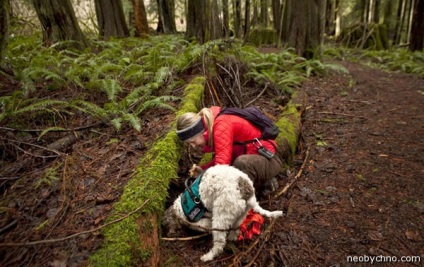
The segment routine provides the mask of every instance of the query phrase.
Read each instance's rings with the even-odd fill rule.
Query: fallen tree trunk
[[[141,160],[125,189],[120,201],[115,204],[113,213],[108,220],[112,220],[122,214],[128,213],[147,199],[151,199],[143,209],[143,210],[123,221],[106,228],[103,233],[105,237],[103,246],[90,257],[90,266],[135,266],[143,265],[156,266],[159,259],[159,231],[160,223],[157,215],[162,214],[168,193],[168,187],[172,179],[177,177],[178,164],[182,151],[182,145],[173,129],[162,139],[157,141]],[[189,112],[196,112],[201,106],[201,101],[204,90],[205,78],[199,77],[194,79],[186,88],[182,105],[176,116]]]

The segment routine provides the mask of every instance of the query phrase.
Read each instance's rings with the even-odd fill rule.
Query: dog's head
[[[183,225],[182,225],[179,217],[184,216],[183,211],[182,212],[180,201],[181,203],[180,197],[182,196],[179,196],[174,202],[165,212],[162,221],[162,226],[164,227],[165,233],[167,237],[176,237],[181,236],[181,234],[183,230]]]

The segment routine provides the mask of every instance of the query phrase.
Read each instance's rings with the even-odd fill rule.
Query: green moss
[[[123,214],[127,214],[135,210],[148,200],[139,213],[135,214],[124,220],[106,227],[103,232],[105,239],[103,246],[90,257],[90,266],[130,266],[137,262],[142,262],[147,260],[151,254],[151,251],[145,251],[141,249],[141,240],[139,240],[138,227],[136,220],[142,213],[147,214],[160,214],[163,210],[171,179],[177,177],[178,164],[182,145],[173,129],[162,139],[157,141],[141,160],[124,190],[121,200],[115,204],[113,214],[107,219],[110,221],[120,218]],[[205,80],[202,76],[194,79],[185,89],[183,101],[180,109],[176,115],[178,116],[187,112],[197,112],[201,104],[200,100],[203,94]],[[152,231],[151,225],[149,231]]]
[[[276,44],[277,38],[277,32],[273,29],[265,28],[261,27],[257,27],[250,30],[248,35],[246,38],[246,42],[253,44],[255,46],[265,45]]]
[[[206,80],[204,77],[195,77],[191,82],[186,88],[184,92],[184,97],[183,102],[181,107],[177,113],[177,117],[187,112],[196,112],[200,109],[201,105],[201,103],[200,99],[202,98],[204,90],[204,87]]]
[[[200,162],[199,161],[199,165],[201,165],[205,164],[209,162],[213,159],[213,153],[205,153],[202,158]]]
[[[301,124],[301,115],[297,108],[299,105],[292,102],[289,102],[286,106],[284,110],[281,115],[281,118],[275,124],[280,128],[281,132],[277,138],[277,141],[281,141],[283,137],[288,141],[290,148],[292,156],[295,154],[299,136]]]

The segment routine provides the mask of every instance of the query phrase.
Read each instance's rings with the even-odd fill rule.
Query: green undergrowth
[[[10,127],[24,129],[32,122],[37,121],[37,125],[44,127],[45,134],[52,130],[65,129],[69,124],[69,120],[77,115],[90,118],[91,122],[106,122],[119,131],[126,123],[138,131],[143,130],[140,118],[146,110],[157,108],[174,109],[175,103],[180,100],[175,94],[175,90],[183,86],[188,73],[206,73],[209,77],[216,75],[218,64],[228,72],[235,67],[231,62],[249,67],[242,79],[264,85],[272,84],[274,88],[289,94],[304,80],[312,75],[319,74],[335,68],[330,64],[325,64],[317,60],[307,60],[297,55],[290,49],[283,50],[279,53],[260,53],[254,46],[244,45],[238,40],[215,40],[201,45],[185,40],[182,35],[152,36],[145,39],[129,38],[106,41],[92,40],[90,48],[82,51],[61,48],[60,44],[49,47],[43,47],[38,39],[20,36],[11,37],[7,51],[7,64],[12,66],[16,76],[22,87],[0,97],[0,122]]]
[[[90,259],[90,266],[132,266],[136,262],[143,262],[150,256],[150,252],[141,250],[143,240],[139,240],[136,219],[143,214],[161,214],[163,210],[168,192],[168,187],[171,180],[177,178],[178,163],[180,158],[182,145],[173,129],[162,139],[158,140],[142,159],[133,173],[131,181],[127,184],[120,201],[115,204],[113,213],[107,220],[112,221],[135,210],[146,202],[141,211],[118,223],[113,224],[106,228],[103,232],[105,239],[102,248],[97,251]],[[182,114],[188,112],[197,112],[200,108],[201,103],[200,100],[204,90],[205,79],[201,76],[192,80],[192,82],[185,88],[183,102],[180,109],[177,113],[177,117]]]
[[[344,47],[327,47],[324,52],[325,59],[335,59],[355,62],[367,65],[371,67],[387,71],[408,73],[417,75],[420,77],[424,77],[424,52],[420,51],[411,52],[403,48],[395,48],[388,50],[369,50],[351,49]]]

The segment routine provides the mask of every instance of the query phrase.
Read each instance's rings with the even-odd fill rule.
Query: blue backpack
[[[200,198],[199,191],[199,186],[203,173],[201,173],[196,179],[191,177],[185,181],[185,190],[182,194],[181,199],[181,203],[183,211],[185,215],[190,222],[196,222],[200,220],[203,215],[207,210],[204,206]]]

